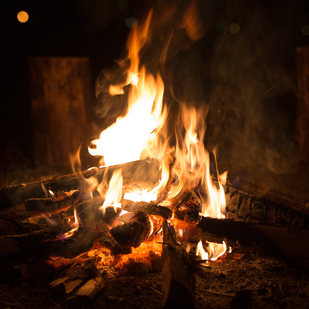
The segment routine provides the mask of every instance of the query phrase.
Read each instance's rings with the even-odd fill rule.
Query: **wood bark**
[[[161,258],[162,272],[162,304],[164,308],[195,308],[194,299],[194,292],[195,284],[194,271],[190,268],[194,265],[186,252],[176,241],[175,233],[172,226],[171,228],[166,222],[163,223],[163,249]]]

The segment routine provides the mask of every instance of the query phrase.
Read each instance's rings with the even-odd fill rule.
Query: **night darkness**
[[[184,86],[187,98],[202,100],[210,104],[208,135],[210,143],[226,144],[222,148],[222,156],[232,153],[231,160],[237,161],[248,152],[247,161],[257,161],[250,149],[265,147],[262,156],[266,153],[281,162],[281,155],[287,159],[290,154],[282,153],[281,146],[273,146],[273,140],[260,132],[271,132],[280,144],[287,143],[289,151],[296,148],[295,121],[297,105],[296,60],[295,48],[299,46],[309,46],[309,5],[307,0],[285,1],[222,1],[200,1],[200,12],[207,29],[205,36],[199,41],[187,49],[178,51],[167,63],[167,68],[176,73]],[[125,43],[130,30],[129,25],[131,16],[139,20],[148,12],[149,7],[159,7],[161,1],[114,1],[110,0],[48,1],[16,1],[2,0],[1,5],[1,117],[0,138],[2,167],[12,163],[32,166],[32,143],[31,116],[28,85],[29,81],[27,60],[29,56],[89,57],[91,62],[91,74],[94,89],[96,79],[100,70],[114,65],[114,61],[125,57]],[[20,11],[26,11],[29,15],[29,20],[23,24],[18,22],[16,14]],[[230,140],[231,135],[236,136],[241,132],[246,136],[241,138],[241,143],[249,143],[245,148]],[[256,113],[258,119],[263,119],[263,123],[250,121],[248,126],[243,122],[246,117],[256,118]],[[222,109],[225,124],[218,124],[216,113]],[[269,126],[268,122],[278,122],[280,131]],[[274,90],[269,92],[268,102],[262,95],[274,86]],[[242,46],[241,53],[236,50],[236,46]],[[261,104],[263,112],[255,110]],[[234,126],[235,130],[230,130],[227,126]],[[241,171],[244,167],[240,165],[237,170]],[[179,61],[184,65],[179,69]],[[258,104],[259,96],[263,102]],[[250,143],[254,139],[254,148]],[[167,72],[166,79],[170,76]]]

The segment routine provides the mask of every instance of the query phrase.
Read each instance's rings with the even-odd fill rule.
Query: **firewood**
[[[65,210],[69,208],[78,200],[79,196],[79,194],[77,190],[76,193],[75,193],[70,196],[66,196],[60,199],[52,198],[32,198],[25,201],[25,208],[27,212],[31,212],[33,214],[39,214],[46,213],[50,214],[55,212],[59,212]]]
[[[96,278],[90,280],[85,284],[76,292],[75,297],[78,299],[76,300],[85,301],[90,301],[95,297],[97,293],[103,289],[106,285],[104,279],[100,276]]]
[[[121,202],[122,208],[123,209],[130,212],[139,211],[143,212],[147,214],[156,215],[160,216],[166,219],[168,219],[172,217],[172,212],[169,208],[161,206],[154,202],[134,202],[130,200],[125,200],[124,198]]]
[[[97,268],[94,260],[89,259],[84,262],[69,268],[61,274],[63,276],[52,281],[49,285],[53,294],[64,295],[70,293],[88,279],[98,276],[99,272]]]
[[[193,269],[193,262],[189,255],[186,252],[176,241],[175,233],[172,226],[171,228],[166,222],[163,223],[163,250],[161,258],[162,272],[162,306],[165,308],[195,308],[194,297],[195,279]]]
[[[140,212],[128,222],[123,224],[124,225],[119,225],[111,229],[110,233],[117,242],[122,245],[128,247],[132,246],[136,248],[150,235],[152,229],[152,225],[150,221],[149,216],[144,213]]]
[[[171,152],[166,160],[168,161],[169,169],[169,175],[168,180],[165,186],[158,196],[156,202],[158,204],[162,203],[166,199],[171,188],[172,183],[174,182],[176,177],[174,173],[173,172],[173,167],[175,163],[176,159],[173,152]]]
[[[69,280],[69,277],[63,277],[65,278],[60,278],[56,279],[50,283],[50,285],[52,293],[57,294],[65,295],[70,293],[84,281],[80,279],[74,280]]]
[[[249,247],[255,246],[265,255],[280,258],[286,260],[291,266],[304,267],[309,267],[309,248],[307,244],[309,236],[309,230],[303,229],[297,226],[290,226],[286,227],[282,226],[272,226],[261,224],[253,224],[224,219],[203,218],[197,226],[203,230],[202,237],[205,240],[221,242],[225,239],[228,245],[236,246],[236,243]]]
[[[96,168],[91,169],[78,173],[74,173],[55,177],[42,181],[37,181],[13,186],[5,187],[0,190],[0,208],[3,208],[23,203],[27,199],[44,197],[45,195],[42,185],[48,190],[55,192],[58,190],[68,191],[77,189],[80,185],[79,180],[81,178],[88,178],[95,175],[100,183],[104,173],[108,173],[107,178],[111,177],[112,173],[118,168],[121,168],[124,181],[124,184],[127,183],[138,180],[151,180],[155,183],[159,176],[159,162],[154,159],[144,159],[146,160],[141,160],[113,166]]]

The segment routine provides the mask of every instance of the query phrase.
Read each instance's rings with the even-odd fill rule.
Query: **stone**
[[[282,210],[281,209],[277,211],[277,223],[282,224],[290,224],[291,220],[290,213]]]
[[[255,223],[255,224],[260,222],[258,221],[260,220],[258,220],[252,216],[250,214],[250,217],[249,215],[245,221],[247,223]]]
[[[227,210],[229,211],[237,214],[238,206],[240,203],[240,195],[238,194],[234,194],[230,199],[229,203],[227,203]]]
[[[236,219],[237,218],[237,214],[236,214],[232,212],[227,212],[226,217],[228,219]]]
[[[251,208],[252,210],[252,216],[257,219],[261,221],[264,220],[265,216],[266,216],[266,212],[265,205],[258,201],[253,201],[252,204]]]
[[[251,215],[251,211],[250,207],[251,201],[250,199],[244,199],[241,204],[238,215],[239,215],[240,218],[246,219],[247,217]]]
[[[306,227],[305,226],[304,221],[302,219],[298,218],[294,218],[291,223],[292,225],[296,225],[302,228]]]
[[[276,223],[276,211],[274,207],[272,206],[268,206],[267,209],[267,214],[263,222],[268,224],[272,224]]]

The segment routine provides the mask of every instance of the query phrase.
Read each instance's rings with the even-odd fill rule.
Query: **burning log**
[[[162,304],[164,308],[195,308],[194,299],[194,293],[195,281],[193,267],[194,263],[186,252],[176,241],[175,233],[172,226],[171,228],[166,222],[164,222],[163,229],[163,250],[161,259],[162,271]]]
[[[79,180],[81,178],[88,178],[95,175],[101,183],[104,172],[107,172],[110,177],[115,170],[121,167],[124,181],[124,184],[139,180],[154,181],[155,182],[159,176],[159,162],[154,159],[146,160],[141,160],[118,165],[107,167],[94,168],[78,173],[74,173],[55,177],[42,181],[38,181],[6,187],[0,190],[0,208],[8,207],[12,205],[22,204],[27,199],[44,197],[45,193],[42,185],[47,189],[55,192],[58,190],[62,190],[66,192],[77,189],[80,185]],[[148,179],[149,175],[151,175],[150,180]]]
[[[122,208],[127,211],[132,212],[143,212],[147,214],[160,216],[166,219],[170,219],[172,216],[172,212],[169,208],[161,206],[158,206],[157,203],[153,202],[135,202],[128,200],[122,200]]]
[[[123,224],[124,225],[119,225],[111,229],[110,232],[116,241],[120,244],[127,247],[131,247],[132,246],[136,248],[152,233],[152,224],[151,220],[147,214],[140,212],[128,222]]]
[[[309,235],[309,231],[296,226],[290,226],[286,227],[278,226],[272,226],[261,224],[251,224],[249,223],[223,219],[204,218],[197,226],[203,230],[202,237],[205,240],[218,242],[226,239],[228,245],[234,245],[237,243],[248,247],[257,246],[265,255],[281,258],[287,261],[290,265],[300,267],[309,267],[309,249],[307,245]]]
[[[69,208],[78,200],[79,196],[79,192],[75,191],[72,195],[68,196],[68,195],[64,197],[59,199],[53,198],[32,198],[25,201],[25,208],[27,212],[35,213],[40,214],[45,213],[49,213],[49,214],[65,210]]]

